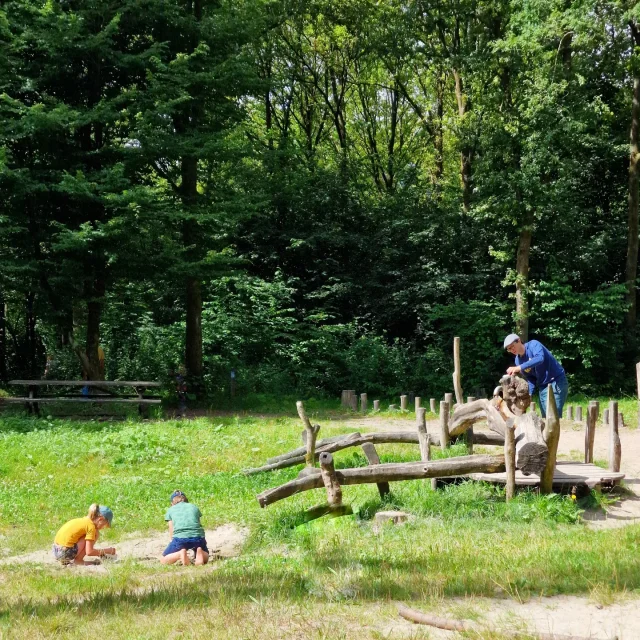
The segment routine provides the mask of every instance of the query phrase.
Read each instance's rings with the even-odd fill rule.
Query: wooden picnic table
[[[27,387],[28,396],[3,398],[2,402],[19,404],[23,402],[29,412],[34,412],[39,416],[39,405],[43,403],[66,403],[73,402],[102,404],[109,403],[137,404],[141,415],[145,415],[148,405],[161,404],[161,399],[146,397],[145,393],[147,389],[161,388],[160,382],[144,381],[122,381],[44,380],[13,380],[9,382],[10,385]],[[70,387],[89,388],[91,393],[87,394],[44,395],[39,395],[38,390],[47,387]],[[112,393],[111,389],[124,388],[131,387],[136,394],[123,394]]]

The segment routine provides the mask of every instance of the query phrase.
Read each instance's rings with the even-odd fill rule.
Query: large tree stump
[[[536,414],[528,413],[524,415],[516,417],[515,421],[516,457],[516,467],[521,470],[524,475],[536,474],[540,474],[545,467],[548,457],[548,447],[544,440],[542,433],[542,419]]]
[[[327,492],[327,501],[330,506],[340,506],[342,503],[342,492],[340,484],[337,477],[333,461],[333,457],[331,453],[325,452],[319,456],[321,474],[322,480]]]

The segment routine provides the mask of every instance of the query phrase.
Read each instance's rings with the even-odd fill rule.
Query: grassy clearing
[[[101,636],[151,638],[173,636],[235,638],[371,638],[384,637],[384,626],[397,621],[392,600],[408,600],[423,608],[443,597],[498,594],[519,599],[562,593],[607,594],[607,598],[640,589],[640,527],[595,532],[585,529],[578,519],[582,505],[560,496],[540,497],[525,492],[507,506],[500,488],[472,483],[452,485],[433,493],[427,480],[392,484],[392,498],[382,506],[374,486],[345,487],[344,494],[357,513],[353,516],[301,525],[303,511],[324,501],[323,491],[308,492],[260,510],[255,494],[297,476],[298,467],[246,478],[238,471],[262,463],[267,458],[300,445],[300,421],[289,416],[261,418],[249,415],[172,421],[102,423],[82,421],[7,418],[0,420],[0,554],[15,554],[48,547],[58,527],[69,518],[84,514],[91,501],[111,505],[115,514],[114,528],[104,538],[117,544],[122,537],[164,530],[163,516],[170,492],[180,486],[202,510],[207,528],[230,521],[249,526],[252,534],[242,557],[200,569],[180,570],[130,561],[111,566],[107,575],[29,566],[0,566],[0,637],[82,637],[100,627]],[[418,517],[405,527],[373,530],[369,519],[380,507],[406,509]],[[313,408],[326,436],[354,431],[348,416],[319,406]],[[379,446],[382,461],[417,459],[417,446]],[[349,450],[335,454],[340,467],[367,464],[362,454]],[[416,628],[414,638],[429,638],[429,631]],[[413,418],[393,415],[388,420]],[[361,627],[363,617],[372,624]]]

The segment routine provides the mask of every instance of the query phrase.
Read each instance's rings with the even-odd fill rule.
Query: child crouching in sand
[[[165,514],[165,520],[168,521],[169,532],[172,538],[170,543],[164,551],[161,560],[162,564],[172,564],[180,560],[184,566],[191,564],[186,551],[191,550],[195,551],[195,565],[205,565],[210,557],[205,537],[205,533],[200,521],[201,513],[197,507],[189,502],[185,494],[181,491],[174,491],[170,498],[171,506]]]
[[[85,556],[95,556],[102,557],[107,554],[114,555],[117,551],[112,547],[99,549],[94,546],[99,537],[99,530],[110,527],[113,519],[113,513],[110,508],[96,504],[92,504],[86,517],[71,520],[62,526],[55,536],[53,547],[53,555],[62,565],[83,564]]]

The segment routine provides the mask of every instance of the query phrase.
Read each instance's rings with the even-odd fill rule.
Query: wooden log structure
[[[478,455],[447,458],[429,462],[392,463],[349,469],[336,470],[336,480],[340,486],[430,478],[464,475],[471,473],[492,473],[504,471],[505,465],[504,454],[499,455]],[[324,481],[320,472],[315,473],[293,480],[278,487],[267,490],[256,496],[261,507],[265,507],[275,502],[307,490],[324,487]]]
[[[430,398],[430,412],[435,414],[437,411],[436,403],[436,399],[434,398]]]
[[[321,476],[327,492],[327,501],[330,506],[340,506],[342,503],[342,490],[336,474],[332,454],[324,451],[319,457]]]
[[[529,475],[533,473],[540,474],[545,467],[549,454],[547,445],[542,434],[542,419],[536,414],[532,413],[528,413],[522,416],[517,416],[515,420],[516,462],[516,467],[521,470],[524,475]]]
[[[380,444],[419,444],[418,433],[409,431],[391,431],[362,434],[358,432],[324,439],[318,442],[315,454],[316,460],[323,451],[334,453],[348,448],[360,446],[365,443]],[[289,452],[269,459],[266,465],[255,468],[243,470],[243,474],[248,475],[296,466],[305,462],[306,447],[300,447]],[[474,444],[488,446],[504,446],[504,437],[497,434],[474,433]],[[440,446],[440,438],[432,433],[429,437],[432,446]]]
[[[359,411],[358,410],[358,398],[355,392],[356,391],[353,391],[351,396],[350,397],[350,409],[355,412]]]
[[[573,406],[571,405],[567,405],[567,414],[566,419],[569,420],[573,420]]]
[[[454,405],[454,394],[452,393],[445,393],[444,397],[444,401],[448,404],[450,414],[453,413]]]
[[[620,472],[621,456],[621,444],[618,429],[618,403],[615,401],[611,401],[609,407],[609,426],[610,430],[609,437],[609,470],[616,472]]]
[[[440,445],[443,452],[449,447],[450,437],[448,424],[449,416],[449,406],[446,401],[440,401],[440,408],[439,425],[440,429]]]
[[[407,395],[401,395],[400,398],[400,410],[403,411],[407,411],[407,407],[408,397]]]
[[[548,450],[547,457],[544,467],[540,475],[540,491],[543,495],[552,493],[554,473],[555,471],[558,445],[560,436],[560,420],[557,409],[554,393],[551,385],[548,385],[546,415],[546,419],[543,434],[544,439]]]
[[[461,383],[460,356],[460,337],[454,337],[453,348],[454,365],[453,382],[456,401],[456,405],[462,405],[464,402]]]
[[[364,393],[360,394],[360,409],[362,413],[366,414],[368,411],[368,397],[367,393]]]
[[[417,428],[420,451],[420,456],[422,461],[428,461],[431,459],[430,450],[430,438],[426,428],[425,412],[425,408],[418,409],[417,422]]]
[[[375,412],[379,412],[380,410],[380,400],[374,400],[373,403],[373,411]]]
[[[367,459],[369,465],[380,465],[380,459],[374,444],[370,443],[362,443],[362,449]],[[390,494],[390,487],[388,482],[378,482],[377,486],[381,499],[383,499]]]
[[[575,421],[581,423],[583,420],[583,409],[581,405],[577,405],[576,407],[575,414]]]
[[[418,410],[422,407],[421,401],[422,403],[422,398],[418,396],[417,395],[414,399],[414,404],[416,416],[418,414]]]
[[[505,492],[506,501],[512,500],[515,496],[516,481],[515,480],[516,462],[515,453],[516,455],[515,443],[514,420],[510,419],[507,423],[505,429],[505,443],[504,448],[506,476],[506,494]]]
[[[304,424],[307,435],[306,442],[306,447],[305,462],[307,467],[315,467],[315,451],[317,436],[320,429],[320,424],[312,425],[306,414],[302,400],[296,403],[298,414]]]
[[[610,412],[609,408],[607,408],[603,410],[603,418],[602,423],[603,421],[603,426],[608,426],[609,422]]]
[[[596,428],[598,413],[597,401],[594,401],[589,403],[587,410],[585,426],[584,457],[584,463],[593,463],[593,454]]]

